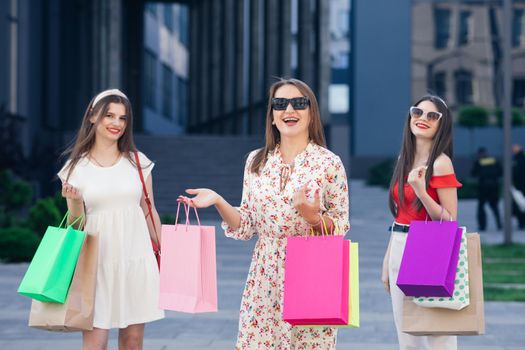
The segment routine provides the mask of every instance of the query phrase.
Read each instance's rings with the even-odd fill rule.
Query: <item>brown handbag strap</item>
[[[145,199],[148,209],[148,215],[150,218],[155,234],[156,239],[157,239],[159,249],[160,251],[160,242],[158,238],[157,232],[154,220],[152,215],[151,202],[147,190],[141,167],[139,158],[138,153],[137,151],[134,152],[135,160],[139,174],[140,179],[142,184],[142,188]]]

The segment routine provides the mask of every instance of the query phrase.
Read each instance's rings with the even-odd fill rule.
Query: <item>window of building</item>
[[[180,5],[179,18],[179,39],[183,45],[187,47],[189,44],[189,13],[188,6],[182,5]]]
[[[434,20],[435,42],[435,48],[440,49],[447,48],[450,36],[450,22],[451,12],[449,9],[441,8],[435,8],[434,11]]]
[[[468,71],[464,70],[459,70],[455,72],[455,85],[456,103],[459,105],[469,105],[473,103],[473,84],[472,73]]]
[[[171,31],[175,30],[174,29],[174,26],[173,9],[171,4],[166,4],[164,7],[164,25]]]
[[[520,78],[516,79],[513,80],[512,101],[513,106],[521,108],[525,108],[525,76],[524,78]]]
[[[434,74],[433,85],[433,89],[435,94],[440,97],[444,99],[446,98],[446,73],[444,72],[438,72]]]
[[[156,16],[157,7],[155,3],[147,2],[145,4],[145,10],[151,14],[151,15]]]
[[[461,11],[459,15],[459,22],[458,45],[460,46],[464,46],[468,44],[470,39],[471,31],[471,22],[472,20],[470,11]]]
[[[144,101],[145,105],[154,110],[156,109],[155,97],[156,95],[156,79],[157,71],[156,58],[154,54],[147,50],[145,50],[144,53]]]
[[[174,99],[173,92],[173,73],[170,67],[162,63],[162,114],[165,118],[169,119],[173,119],[173,97]]]
[[[188,90],[187,81],[177,76],[177,99],[178,103],[177,112],[177,120],[179,125],[185,125],[187,120],[187,112]]]
[[[524,38],[525,34],[523,32],[525,17],[525,11],[522,9],[516,9],[513,11],[512,26],[512,47],[518,47],[523,46]]]

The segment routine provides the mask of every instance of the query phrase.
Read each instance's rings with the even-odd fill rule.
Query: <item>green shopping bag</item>
[[[80,228],[85,217],[79,217],[70,225],[66,227],[61,227],[69,214],[67,212],[59,227],[49,226],[46,231],[19,287],[18,293],[40,301],[47,302],[64,303],[66,299],[72,278],[82,246],[86,236],[85,232],[77,230],[72,227],[80,218],[81,220]]]

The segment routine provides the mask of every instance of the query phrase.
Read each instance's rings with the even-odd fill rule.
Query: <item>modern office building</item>
[[[143,96],[142,103],[143,131],[155,134],[184,134],[189,116],[188,110],[189,88],[189,69],[190,65],[189,44],[189,7],[184,4],[160,3],[146,3],[144,14],[144,47],[142,76]]]
[[[57,156],[74,134],[92,96],[105,88],[119,88],[127,94],[133,104],[135,132],[152,135],[223,135],[262,138],[268,86],[279,77],[294,77],[306,81],[318,96],[323,120],[331,147],[349,161],[349,138],[351,54],[350,36],[351,0],[206,0],[149,2],[141,0],[96,0],[62,1],[7,0],[0,3],[0,107],[2,124],[14,119],[16,134],[0,133],[25,160],[21,163],[34,165],[34,171],[25,174],[32,178],[50,179]]]
[[[218,135],[262,137],[268,86],[279,77],[295,77],[308,83],[317,95],[330,147],[340,155],[354,177],[364,177],[370,165],[397,154],[403,121],[412,100],[429,90],[444,95],[455,112],[461,105],[474,104],[493,109],[500,105],[502,2],[485,0],[395,0],[195,0],[150,2],[142,0],[91,0],[65,1],[8,0],[0,2],[0,120],[14,120],[16,135],[11,135],[21,153],[43,168],[51,162],[78,125],[87,103],[96,92],[111,87],[123,89],[133,102],[136,132],[152,135]],[[513,1],[513,104],[522,108],[525,92],[525,0]],[[467,154],[466,131],[457,128],[459,154]],[[501,140],[497,128],[481,139],[494,140],[494,149],[499,147]]]

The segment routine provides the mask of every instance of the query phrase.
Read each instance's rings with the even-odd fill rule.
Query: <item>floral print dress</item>
[[[349,204],[347,179],[343,165],[339,157],[322,147],[310,142],[304,151],[295,157],[292,167],[283,163],[278,147],[269,153],[267,162],[259,175],[248,171],[256,151],[251,152],[246,163],[244,175],[242,201],[239,208],[241,223],[239,229],[233,230],[224,221],[222,225],[227,237],[242,240],[250,240],[256,233],[259,237],[254,250],[240,308],[239,330],[236,349],[255,349],[259,350],[272,349],[287,350],[326,349],[335,349],[337,331],[333,328],[296,328],[282,320],[286,237],[305,235],[310,227],[293,206],[293,197],[295,192],[306,184],[308,189],[305,194],[312,200],[316,189],[320,189],[321,210],[336,223],[342,232],[349,231]],[[282,176],[289,176],[284,189],[280,188]]]

